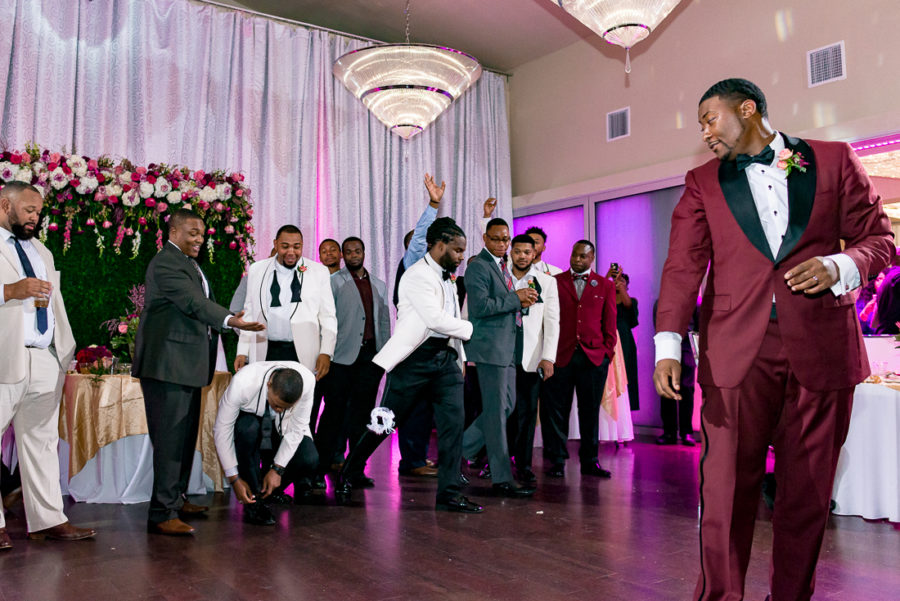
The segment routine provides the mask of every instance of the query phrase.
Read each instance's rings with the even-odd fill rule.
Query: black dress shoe
[[[470,482],[469,478],[462,473],[460,473],[459,476],[459,480],[460,486],[464,487],[469,485],[471,483]]]
[[[597,461],[589,464],[582,464],[581,469],[581,474],[603,478],[611,478],[611,472],[602,468]]]
[[[687,434],[681,437],[681,443],[685,446],[693,447],[698,443],[691,434]]]
[[[375,485],[375,481],[371,478],[368,477],[363,474],[355,477],[350,480],[351,487],[358,489],[365,488],[373,488]]]
[[[554,478],[563,478],[565,475],[564,464],[554,464],[547,472],[547,476]]]
[[[269,496],[262,499],[263,503],[267,505],[289,505],[294,501],[291,497],[283,492],[272,492]]]
[[[486,463],[481,469],[478,474],[478,477],[482,479],[489,479],[492,477],[490,465]]]
[[[248,523],[256,525],[274,525],[276,521],[274,516],[266,504],[258,502],[245,504],[243,514],[243,520]]]
[[[513,482],[505,482],[501,483],[496,483],[492,485],[492,491],[495,496],[503,496],[511,498],[524,498],[532,496],[536,489],[532,486],[520,486]]]
[[[345,505],[350,502],[352,490],[351,483],[342,476],[339,476],[334,491],[334,496],[336,504],[340,506]]]
[[[312,485],[313,489],[318,490],[327,490],[327,485],[326,480],[324,474],[317,474],[313,479]]]
[[[677,437],[673,434],[663,434],[656,439],[656,444],[661,445],[673,445],[677,444]]]
[[[435,506],[436,510],[453,512],[472,513],[480,513],[484,510],[482,506],[472,502],[466,497],[462,495],[458,495],[453,497],[445,499],[438,499]]]
[[[522,482],[527,484],[536,483],[536,476],[530,467],[524,467],[524,468],[517,470],[517,479]]]

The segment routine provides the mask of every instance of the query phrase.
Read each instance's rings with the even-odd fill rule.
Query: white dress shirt
[[[303,389],[300,397],[291,407],[280,414],[275,414],[274,424],[282,438],[273,463],[285,467],[294,455],[304,436],[312,437],[309,423],[315,386],[315,375],[300,363],[287,361],[263,361],[248,364],[234,375],[219,404],[214,430],[216,449],[226,477],[230,478],[238,473],[238,465],[234,442],[234,425],[241,411],[262,417],[269,407],[267,399],[268,384],[272,373],[279,368],[290,368],[300,373],[303,381]]]
[[[560,268],[548,263],[543,260],[532,263],[539,271],[550,276],[554,276],[564,271]]]
[[[201,277],[201,281],[204,294],[207,298],[210,298],[210,290],[208,281],[205,274],[196,261],[196,259],[185,254],[185,255],[196,267]],[[230,319],[233,315],[229,313],[226,317],[222,325],[223,329],[231,329],[228,323]],[[180,247],[170,240],[168,242],[174,246],[180,252],[184,254]],[[208,327],[207,330],[208,336],[210,336],[210,330]]]
[[[53,340],[55,321],[52,307],[52,303],[47,308],[47,329],[44,333],[40,333],[37,328],[37,322],[33,298],[22,301],[25,347],[48,348]],[[36,278],[45,281],[50,281],[47,267],[31,240],[20,240],[19,242],[30,262]],[[15,238],[12,232],[0,227],[0,236],[2,243],[7,244],[11,253],[15,258],[15,264],[21,278],[25,278],[26,274],[15,246]],[[0,307],[5,303],[5,285],[0,283]],[[55,291],[51,291],[51,296]]]
[[[779,153],[786,148],[782,134],[777,132],[769,146],[774,150],[774,158],[771,164],[752,163],[745,169],[752,197],[770,249],[773,256],[777,256],[788,227],[789,219],[788,185],[786,171],[777,167]],[[830,290],[836,297],[860,287],[861,279],[858,269],[852,259],[846,254],[840,253],[824,257],[825,267],[834,272],[836,268],[840,276]],[[658,332],[654,338],[656,349],[656,362],[666,358],[680,360],[682,334],[673,332]]]
[[[517,279],[513,270],[510,270],[510,275],[512,279],[514,290],[524,289],[529,287],[529,279],[534,278],[534,274],[543,272],[534,264],[532,264],[522,277],[521,279]]]
[[[455,317],[459,317],[457,310],[456,295],[456,285],[453,279],[443,279],[444,269],[434,261],[430,254],[426,253],[424,257],[426,262],[441,278],[442,287],[444,291],[443,306],[443,311]],[[450,338],[446,335],[433,330],[429,330],[428,337],[445,338]]]
[[[291,283],[296,272],[301,283],[304,273],[298,271],[297,267],[293,268],[287,268],[276,260],[274,262],[275,267],[263,282],[268,332],[267,338],[271,341],[293,342],[293,336],[290,321],[298,303],[292,302]],[[281,303],[280,307],[271,307],[271,290],[272,280],[277,275],[280,291],[279,298]]]

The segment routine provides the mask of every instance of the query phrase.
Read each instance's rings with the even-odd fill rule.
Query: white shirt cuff
[[[831,288],[832,293],[836,296],[840,296],[857,288],[861,285],[861,277],[858,269],[854,261],[846,254],[840,253],[825,257],[826,264],[830,260],[836,265],[839,270],[839,279]]]
[[[5,303],[5,284],[0,284],[0,306],[4,305]]]
[[[675,332],[659,332],[654,337],[656,353],[655,359],[656,363],[664,359],[672,359],[681,362],[681,350],[682,336]]]
[[[238,475],[238,468],[236,467],[232,467],[224,470],[224,474],[226,478],[229,478],[233,476]]]
[[[228,322],[233,315],[229,314],[224,320],[223,324],[223,328],[227,330],[231,329],[231,328],[228,324]]]

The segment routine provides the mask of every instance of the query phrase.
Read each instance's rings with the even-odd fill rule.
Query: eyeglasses
[[[501,237],[489,236],[488,234],[487,238],[493,242],[498,243],[509,243],[511,239],[510,237]]]

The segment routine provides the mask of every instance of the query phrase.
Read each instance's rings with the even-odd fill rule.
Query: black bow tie
[[[758,163],[766,165],[770,165],[774,159],[775,155],[774,149],[770,146],[766,146],[764,150],[758,154],[752,156],[747,154],[738,154],[736,158],[736,165],[739,170],[743,170],[753,163]]]
[[[589,279],[589,274],[580,275],[578,274],[574,274],[573,272],[573,280],[576,281],[580,280],[585,282]]]
[[[442,280],[445,281],[450,280],[452,276],[450,272],[446,270],[442,271]]]

